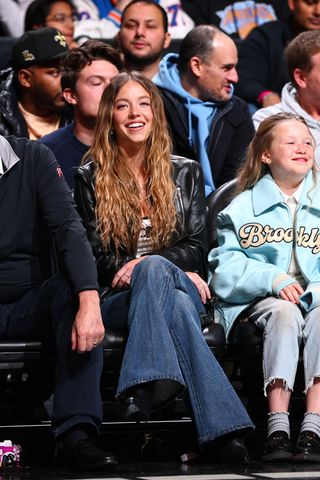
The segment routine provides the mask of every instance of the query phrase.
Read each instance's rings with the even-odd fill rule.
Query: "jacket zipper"
[[[185,225],[185,215],[183,203],[182,198],[181,192],[181,188],[180,187],[176,187],[177,195],[180,208],[182,215],[182,224]]]

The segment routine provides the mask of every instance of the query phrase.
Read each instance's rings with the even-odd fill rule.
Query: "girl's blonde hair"
[[[96,124],[93,144],[84,158],[85,163],[90,157],[94,164],[96,205],[95,210],[99,232],[103,243],[106,249],[112,243],[118,256],[120,249],[126,249],[131,255],[135,253],[139,234],[141,229],[141,205],[140,190],[129,164],[119,153],[116,135],[113,130],[113,112],[115,100],[121,88],[129,81],[134,81],[140,84],[150,95],[153,115],[152,128],[145,147],[145,165],[147,200],[150,206],[150,217],[152,226],[151,235],[154,249],[169,246],[176,223],[176,212],[174,204],[175,187],[172,177],[172,166],[170,155],[172,149],[161,97],[153,82],[137,72],[127,73],[123,72],[113,78],[102,95]]]
[[[301,117],[297,115],[289,113],[279,113],[270,116],[261,122],[256,132],[254,137],[249,145],[245,159],[238,172],[238,178],[236,194],[238,194],[256,184],[262,176],[270,172],[268,165],[262,162],[262,154],[269,149],[274,138],[274,129],[281,123],[287,121],[295,120],[304,124],[308,129],[312,138],[312,135],[305,120]],[[313,168],[315,171],[315,163]]]

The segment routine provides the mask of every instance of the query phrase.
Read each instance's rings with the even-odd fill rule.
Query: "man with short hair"
[[[281,95],[281,102],[273,106],[270,106],[256,111],[252,118],[256,129],[265,118],[274,114],[283,112],[294,113],[304,118],[311,132],[316,143],[315,147],[315,160],[320,167],[320,62],[320,31],[307,31],[301,33],[294,39],[290,42],[285,51],[285,55],[290,81],[283,88]]]
[[[0,103],[0,135],[12,135],[29,138],[35,140],[69,123],[72,117],[69,111],[65,109],[65,102],[61,95],[60,76],[60,66],[61,60],[69,51],[65,38],[58,30],[51,28],[44,28],[26,32],[17,40],[12,49],[12,69],[3,70],[0,74],[0,88],[1,92]]]
[[[79,166],[83,156],[91,145],[93,140],[94,131],[100,100],[104,90],[112,78],[123,69],[122,61],[119,53],[113,48],[102,41],[92,39],[86,41],[81,47],[71,50],[62,62],[62,74],[61,78],[62,94],[68,104],[73,108],[74,122],[46,136],[42,137],[39,141],[51,149],[60,165],[68,185],[73,189],[75,169]]]
[[[121,19],[122,13],[125,8],[130,2],[130,0],[74,0],[73,2],[76,8],[79,19],[76,25],[75,32],[75,38],[81,43],[89,38],[99,38],[112,39],[118,32],[121,26]],[[182,39],[194,26],[194,22],[184,10],[181,4],[181,0],[153,0],[153,3],[158,4],[164,9],[168,17],[168,27],[171,37],[175,39]]]
[[[173,54],[166,55],[160,64],[159,72],[154,79],[154,83],[160,88],[172,137],[175,154],[198,160],[203,170],[207,196],[219,186],[235,176],[243,155],[254,133],[254,128],[246,103],[233,95],[233,85],[239,80],[236,69],[237,61],[237,49],[232,39],[215,27],[208,25],[203,25],[194,28],[184,39],[181,44],[179,55]]]
[[[0,339],[5,340],[53,340],[57,351],[56,380],[51,420],[59,458],[73,468],[89,470],[112,468],[118,463],[114,454],[104,452],[94,443],[102,420],[102,405],[100,393],[100,382],[103,363],[102,343],[104,336],[104,328],[101,316],[96,267],[90,246],[80,219],[75,209],[70,191],[65,182],[59,166],[51,151],[45,146],[25,138],[0,136]],[[54,237],[58,255],[64,265],[65,275],[47,271],[50,236]]]
[[[120,48],[123,54],[125,65],[128,70],[138,70],[151,80],[157,72],[164,50],[170,46],[170,35],[168,31],[168,20],[165,10],[158,4],[151,0],[132,0],[123,11],[120,30],[118,34],[118,39]]]
[[[291,15],[284,19],[267,23],[253,29],[245,40],[239,46],[239,60],[238,71],[240,79],[235,92],[251,105],[252,112],[258,108],[271,106],[279,102],[282,88],[289,79],[284,57],[284,51],[289,42],[297,35],[303,31],[320,31],[320,0],[287,0]]]

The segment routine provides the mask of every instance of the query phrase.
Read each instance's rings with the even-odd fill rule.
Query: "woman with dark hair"
[[[78,46],[74,39],[74,23],[76,19],[76,10],[72,0],[34,0],[27,8],[25,16],[25,31],[46,27],[56,28],[63,34],[70,49]]]
[[[248,452],[239,437],[251,430],[253,426],[243,406],[207,345],[202,333],[200,318],[205,312],[205,304],[210,295],[206,280],[205,198],[201,169],[197,162],[179,157],[171,156],[171,146],[161,98],[152,81],[137,73],[121,73],[112,79],[101,99],[93,144],[75,178],[75,199],[95,255],[103,298],[102,311],[106,328],[128,329],[128,336],[117,391],[117,399],[121,402],[125,419],[133,420],[147,420],[151,412],[167,404],[186,388],[189,397],[198,434],[199,443],[206,449],[214,441],[215,450],[223,459],[245,461]]]

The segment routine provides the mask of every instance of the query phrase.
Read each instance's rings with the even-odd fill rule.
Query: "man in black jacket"
[[[37,340],[55,338],[57,353],[57,380],[55,388],[52,415],[52,425],[60,456],[70,465],[82,469],[103,469],[113,467],[117,463],[114,454],[105,453],[96,446],[93,439],[100,426],[102,414],[100,391],[100,379],[103,361],[102,345],[104,330],[100,312],[97,277],[93,255],[80,219],[74,207],[72,198],[59,166],[50,150],[39,143],[22,138],[0,136],[0,339],[21,340],[29,338]],[[67,276],[49,273],[46,253],[49,235],[54,236],[58,252],[63,261]]]
[[[241,100],[233,95],[233,86],[239,79],[236,71],[237,57],[237,49],[232,39],[215,27],[208,25],[203,25],[195,28],[184,38],[181,44],[179,55],[173,54],[166,55],[161,62],[158,75],[154,77],[153,81],[160,89],[164,103],[167,118],[172,136],[174,153],[189,158],[199,160],[203,170],[207,196],[219,186],[235,176],[243,155],[254,134],[254,127],[246,104]]]
[[[35,140],[64,126],[71,122],[72,118],[71,110],[68,110],[61,94],[61,86],[60,82],[61,72],[60,60],[69,52],[65,38],[58,30],[51,28],[44,28],[27,32],[17,40],[12,49],[12,68],[0,71],[0,135],[12,135],[29,138]]]
[[[320,0],[288,0],[288,6],[292,13],[285,19],[267,23],[252,30],[248,36],[239,46],[239,61],[238,70],[240,79],[236,89],[237,94],[251,105],[252,111],[261,107],[267,107],[279,103],[282,89],[289,79],[284,56],[285,48],[294,37],[303,31],[310,30],[320,30]]]

